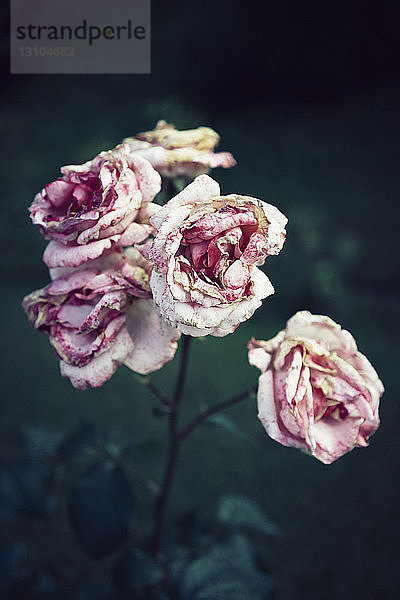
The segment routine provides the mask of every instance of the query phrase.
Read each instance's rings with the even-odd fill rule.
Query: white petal
[[[167,362],[173,358],[177,348],[177,341],[181,334],[175,329],[171,327],[160,317],[152,300],[150,299],[137,299],[132,304],[127,313],[126,325],[133,343],[133,347],[129,354],[125,359],[124,364],[133,370],[141,374],[146,374],[159,369]]]

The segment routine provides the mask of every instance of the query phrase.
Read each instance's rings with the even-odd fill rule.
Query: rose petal
[[[129,354],[125,359],[124,364],[134,371],[143,374],[147,374],[163,367],[166,362],[170,361],[174,357],[177,347],[177,341],[180,337],[180,333],[163,321],[157,312],[152,299],[138,299],[133,302],[127,314],[126,325],[128,331],[133,342],[133,346]]]
[[[258,396],[257,395],[258,408],[258,417],[270,437],[284,445],[299,448],[306,450],[307,446],[303,441],[292,436],[286,429],[280,421],[276,407],[274,389],[274,379],[271,371],[267,371],[259,377]]]
[[[107,381],[124,361],[129,353],[132,349],[133,343],[129,334],[126,328],[122,328],[116,337],[113,344],[105,352],[95,357],[86,365],[82,367],[72,366],[60,360],[60,365],[61,375],[70,379],[73,386],[81,390],[85,390],[88,385],[92,387],[99,387]]]
[[[151,224],[158,229],[166,218],[170,218],[172,213],[178,208],[200,202],[220,194],[220,188],[217,182],[207,175],[200,175],[191,183],[165,205],[150,220]]]
[[[114,240],[110,238],[95,241],[81,246],[77,245],[67,246],[62,243],[54,241],[49,242],[44,252],[43,257],[44,262],[49,268],[68,267],[77,267],[90,260],[96,259],[102,255],[104,251],[111,248]]]
[[[148,203],[152,201],[156,195],[161,189],[161,178],[158,172],[154,169],[149,161],[139,155],[131,154],[129,156],[129,164],[131,169],[133,169],[138,181],[139,187],[141,191],[144,203]]]

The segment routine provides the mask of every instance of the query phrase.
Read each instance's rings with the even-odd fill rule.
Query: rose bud
[[[146,239],[151,230],[147,220],[158,207],[150,203],[161,188],[161,177],[142,156],[129,156],[122,147],[118,152],[103,152],[90,161],[82,165],[65,166],[61,168],[62,177],[46,186],[36,197],[30,208],[31,219],[40,229],[46,238],[52,240],[45,250],[44,260],[48,267],[73,267],[100,256],[106,251],[140,242]]]
[[[128,145],[133,154],[138,153],[149,161],[162,176],[171,178],[180,177],[194,178],[200,174],[208,173],[212,168],[221,167],[228,168],[233,166],[237,163],[229,152],[214,153],[214,149],[219,142],[220,137],[215,131],[208,127],[179,131],[172,125],[160,119],[154,130],[141,133],[134,137],[126,138],[123,142]]]
[[[287,323],[286,328],[269,341],[258,341],[252,338],[249,343],[249,362],[261,370],[258,391],[258,415],[269,436],[284,445],[302,449],[326,464],[331,463],[355,447],[368,446],[368,439],[379,426],[379,401],[384,389],[381,381],[367,358],[359,352],[352,336],[327,316],[313,315],[306,310],[295,314]]]
[[[68,270],[43,289],[33,292],[24,298],[23,306],[33,327],[48,332],[51,343],[60,359],[61,375],[69,378],[74,386],[82,390],[89,386],[98,387],[108,380],[122,363],[142,375],[159,369],[174,356],[180,334],[162,321],[156,312],[151,296],[148,279],[151,264],[134,249],[128,249],[124,254],[120,252],[89,262],[81,268]]]
[[[194,336],[214,335],[224,336],[234,331],[240,323],[248,319],[261,304],[263,299],[273,293],[274,289],[268,278],[258,267],[263,264],[267,255],[279,254],[285,239],[286,217],[276,208],[257,199],[240,195],[220,196],[219,185],[205,174],[197,178],[150,219],[157,231],[149,254],[155,265],[150,280],[154,300],[164,318],[184,333]]]

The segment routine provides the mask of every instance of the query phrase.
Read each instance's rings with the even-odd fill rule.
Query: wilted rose
[[[25,297],[23,305],[32,327],[48,332],[51,343],[60,359],[61,374],[69,378],[75,387],[84,389],[88,386],[99,387],[110,378],[117,368],[122,364],[141,374],[147,374],[162,367],[166,362],[172,359],[176,350],[179,333],[161,320],[156,311],[151,296],[148,278],[151,266],[134,248],[121,252],[117,252],[90,262],[78,269],[68,269],[43,289],[34,292]]]
[[[352,335],[326,316],[313,315],[306,310],[295,314],[288,322],[285,330],[269,341],[258,341],[253,338],[249,343],[249,362],[263,372],[259,378],[258,399],[259,417],[269,436],[286,446],[293,446],[310,453],[323,462],[329,464],[356,446],[367,446],[369,438],[379,426],[379,401],[384,389],[382,383],[367,358],[359,352]]]
[[[223,336],[234,331],[239,324],[249,318],[260,305],[263,299],[275,291],[268,278],[258,267],[263,264],[267,255],[279,254],[285,239],[285,227],[287,220],[278,209],[255,198],[237,195],[221,196],[218,184],[206,175],[201,175],[152,217],[151,222],[157,230],[150,254],[155,264],[150,281],[154,299],[163,317],[185,334],[196,336],[208,335]]]
[[[62,177],[47,185],[36,197],[30,208],[31,217],[34,224],[38,225],[45,237],[51,240],[44,253],[44,260],[48,267],[73,267],[95,258],[116,247],[129,245],[142,242],[148,236],[151,229],[148,223],[148,219],[158,207],[151,202],[162,186],[160,176],[142,156],[129,155],[122,146],[118,152],[103,152],[83,165],[66,166],[61,168]]]
[[[229,152],[214,153],[214,149],[219,142],[220,137],[215,131],[208,127],[200,127],[188,130],[178,130],[172,125],[160,120],[154,130],[140,133],[134,137],[126,138],[123,142],[128,145],[133,154],[137,153],[146,158],[161,175],[167,177],[184,177],[193,178],[200,174],[208,173],[212,168],[221,167],[228,168],[233,166],[237,163]]]

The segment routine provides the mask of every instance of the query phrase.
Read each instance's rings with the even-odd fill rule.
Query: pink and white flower
[[[213,168],[219,167],[228,168],[233,166],[237,163],[230,152],[213,152],[221,137],[209,127],[200,127],[188,130],[178,130],[172,125],[160,119],[154,130],[140,133],[133,137],[126,138],[124,142],[129,148],[133,155],[138,154],[147,159],[160,174],[165,177],[183,177],[194,178],[198,175],[207,173]]]
[[[102,152],[92,160],[82,165],[65,166],[61,168],[62,177],[47,185],[35,198],[30,208],[31,219],[40,229],[46,238],[52,240],[47,247],[43,258],[48,267],[72,267],[80,265],[118,247],[127,246],[141,242],[147,238],[151,230],[147,220],[159,206],[150,203],[161,188],[161,180],[159,175],[145,159],[138,155],[128,154],[123,147],[117,152]]]
[[[263,299],[273,293],[274,289],[268,278],[258,267],[263,264],[267,256],[279,253],[284,243],[287,219],[277,208],[252,197],[234,195],[220,196],[219,184],[206,175],[201,175],[164,206],[150,219],[157,231],[149,254],[155,265],[150,280],[154,300],[163,317],[182,332],[194,336],[214,335],[224,336],[234,331],[240,323],[248,319],[261,304]]]
[[[375,370],[365,356],[359,352],[352,336],[327,316],[313,315],[306,310],[295,314],[287,323],[286,328],[269,341],[258,341],[252,338],[249,343],[249,362],[261,370],[258,391],[258,403],[259,417],[269,436],[284,445],[299,448],[309,453],[328,465],[356,446],[368,446],[368,439],[379,426],[379,403],[384,387]]]
[[[48,332],[51,343],[60,359],[61,375],[69,378],[75,387],[84,390],[87,386],[98,387],[108,380],[122,363],[142,375],[159,369],[174,356],[180,334],[161,320],[156,311],[151,296],[148,280],[151,264],[132,248],[123,252],[117,252],[90,262],[78,269],[67,269],[43,289],[34,292],[25,297],[23,305],[32,327]]]

